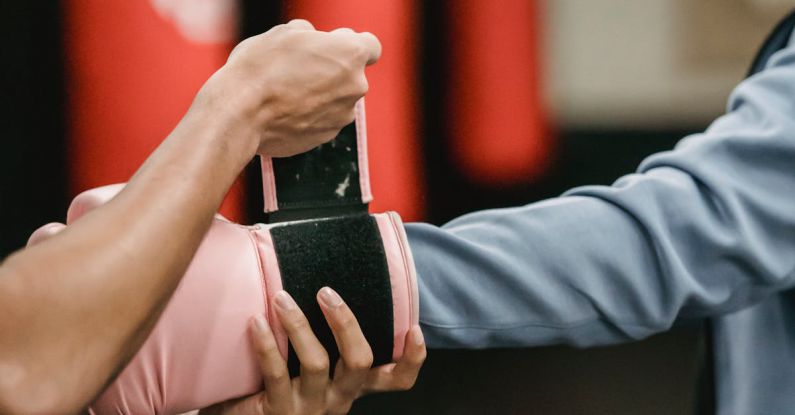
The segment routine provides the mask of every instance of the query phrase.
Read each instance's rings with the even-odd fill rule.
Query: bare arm
[[[333,137],[338,130],[353,119],[354,102],[366,92],[363,67],[377,59],[380,49],[373,35],[344,31],[327,33],[314,31],[306,21],[296,21],[245,41],[231,54],[228,63],[207,81],[184,118],[114,200],[90,213],[55,237],[8,257],[0,270],[0,412],[62,413],[78,411],[92,399],[143,343],[186,269],[226,191],[243,167],[258,151],[279,156],[302,152]]]

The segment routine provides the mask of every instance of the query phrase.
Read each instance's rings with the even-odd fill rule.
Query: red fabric
[[[70,133],[69,149],[71,162],[70,179],[72,195],[95,186],[126,181],[181,119],[203,82],[224,63],[233,44],[231,40],[209,43],[190,41],[178,30],[173,20],[165,18],[157,13],[149,0],[108,1],[104,0],[68,0],[64,2],[66,54],[68,69],[68,105]],[[236,220],[241,216],[241,187],[238,183],[230,193],[221,211]]]
[[[542,71],[540,47],[541,23],[540,0],[507,0],[501,1],[458,0],[446,2],[450,32],[447,110],[449,127],[452,134],[451,153],[460,170],[476,182],[493,185],[507,185],[530,181],[545,171],[549,161],[553,143],[544,106],[541,77]]]
[[[372,205],[373,211],[395,210],[408,222],[423,218],[423,190],[421,178],[421,164],[418,137],[418,109],[416,77],[417,43],[416,35],[419,31],[418,3],[414,1],[330,0],[285,0],[285,9],[288,18],[305,18],[322,30],[330,30],[339,27],[349,27],[355,30],[372,32],[381,40],[383,48],[383,58],[367,71],[370,90],[366,98],[370,174],[374,198]]]

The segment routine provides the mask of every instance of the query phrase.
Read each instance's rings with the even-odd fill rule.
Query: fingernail
[[[260,332],[264,332],[268,330],[268,326],[266,321],[263,315],[259,314],[253,317],[253,324],[255,329]]]
[[[342,298],[332,289],[328,287],[323,287],[320,291],[320,299],[326,307],[334,308],[340,306],[343,302]]]
[[[414,341],[415,345],[419,346],[424,344],[424,337],[422,332],[419,326],[414,326]]]
[[[293,310],[298,307],[295,302],[291,297],[286,291],[279,291],[275,296],[275,301],[277,306],[284,311],[289,311]]]

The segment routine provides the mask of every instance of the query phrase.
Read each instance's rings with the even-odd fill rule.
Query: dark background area
[[[0,119],[0,136],[3,144],[0,158],[0,213],[3,218],[0,257],[4,257],[14,250],[23,246],[31,232],[46,222],[64,219],[67,205],[65,138],[64,74],[61,40],[60,12],[57,2],[36,2],[2,1],[0,5],[0,44],[2,49],[0,69],[0,99],[2,103],[2,115]]]
[[[470,351],[432,350],[416,387],[410,392],[367,397],[356,403],[353,413],[397,413],[440,414],[498,413],[615,414],[684,414],[695,409],[696,377],[701,363],[698,357],[699,346],[703,341],[698,324],[632,344],[585,350],[556,347],[515,350]],[[2,113],[0,129],[3,144],[0,163],[0,216],[3,220],[0,256],[4,257],[24,245],[29,233],[45,222],[63,220],[68,204],[66,186],[67,141],[63,51],[58,2],[7,1],[0,3]],[[668,130],[643,131],[570,129],[562,128],[557,132],[557,150],[551,170],[537,182],[517,187],[495,188],[475,185],[458,172],[445,152],[447,139],[439,121],[444,82],[437,82],[442,75],[444,41],[438,3],[424,2],[424,48],[421,57],[423,147],[425,152],[427,221],[438,224],[472,210],[522,204],[555,196],[574,186],[589,184],[608,184],[621,175],[631,172],[646,155],[669,149],[688,132],[701,130],[704,126],[676,126]],[[257,33],[279,21],[278,2],[244,0],[241,37]],[[255,179],[248,182],[248,216],[251,221],[258,220],[261,188]],[[257,166],[253,162],[248,177],[258,177]]]

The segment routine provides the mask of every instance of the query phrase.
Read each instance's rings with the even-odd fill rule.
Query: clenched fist
[[[375,62],[380,57],[381,47],[376,37],[369,33],[357,33],[350,29],[339,29],[329,32],[318,31],[306,20],[294,20],[289,23],[277,26],[262,34],[244,40],[232,51],[226,64],[209,79],[193,104],[203,110],[210,109],[212,114],[222,114],[239,123],[258,141],[258,153],[276,157],[289,156],[306,151],[333,138],[341,128],[354,120],[354,105],[367,91],[368,85],[364,72],[366,66]]]

